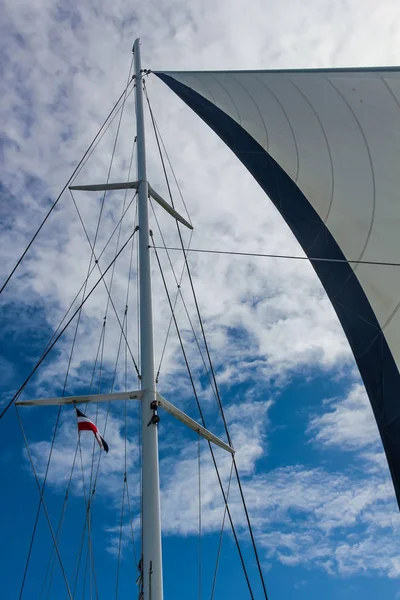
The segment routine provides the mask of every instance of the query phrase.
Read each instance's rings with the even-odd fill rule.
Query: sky
[[[190,265],[270,599],[400,598],[399,517],[390,476],[370,406],[343,331],[311,266],[305,262],[192,253]],[[0,33],[0,154],[2,166],[0,184],[0,281],[5,279],[126,85],[134,38],[141,37],[143,67],[153,70],[247,69],[395,65],[399,64],[400,30],[397,2],[386,0],[248,2],[245,9],[237,0],[111,3],[3,0]],[[152,74],[145,82],[159,128],[194,227],[193,237],[185,230],[184,243],[199,248],[303,255],[299,245],[270,201],[227,147]],[[0,299],[0,403],[8,401],[30,371],[84,281],[91,252],[71,195],[66,192],[34,245]],[[101,459],[93,513],[93,541],[100,598],[135,595],[136,571],[127,508],[122,519],[121,557],[118,561],[123,473],[127,470],[135,539],[139,530],[140,461],[137,406],[128,405],[126,439],[124,402],[111,405],[105,436],[111,451]],[[196,436],[164,414],[159,426],[165,598],[198,598],[198,443]],[[18,599],[39,496],[14,408],[0,422],[2,436],[0,514],[0,587],[2,598]],[[121,330],[102,284],[84,306],[66,385],[66,395],[111,389]],[[99,183],[105,180],[111,164],[110,181],[124,180],[128,175],[135,128],[132,94],[126,101],[113,156],[119,116],[114,121],[76,179],[76,183]],[[205,443],[200,443],[202,524],[202,598],[209,598],[224,511],[219,488]],[[82,436],[82,464],[74,468],[60,545],[68,577],[72,582],[85,514],[84,496],[90,478],[92,439]],[[46,485],[45,500],[55,530],[59,521],[77,442],[76,422],[71,410],[63,409]],[[196,406],[176,335],[171,331],[160,371],[159,392],[198,420]],[[131,265],[129,244],[107,278],[117,315],[123,320],[129,272],[128,337],[133,355],[137,358],[136,244]],[[23,594],[25,599],[67,597],[60,569],[56,564],[51,592],[41,592],[51,548],[51,536],[42,511]],[[72,323],[24,392],[23,399],[62,394],[75,329]],[[178,298],[176,312],[208,427],[222,438],[225,434],[215,401],[182,301]],[[56,408],[20,409],[37,475],[43,481],[56,417]],[[226,524],[215,597],[247,598],[248,594],[233,539]],[[160,360],[170,320],[170,311],[155,258],[152,262],[156,366]],[[237,487],[233,481],[229,501],[256,598],[263,598]],[[95,247],[101,251],[123,213],[124,193],[107,195]],[[91,241],[95,238],[102,197],[78,191],[73,195]],[[167,198],[167,190],[150,121],[147,114],[148,175],[151,185]],[[182,256],[158,251],[173,299],[181,272]],[[125,378],[124,349],[116,368],[115,390],[138,387],[131,361]],[[169,216],[154,208],[167,245],[180,245],[175,228]],[[188,279],[184,274],[181,289],[196,335],[201,334]],[[127,240],[135,223],[135,201],[124,218],[118,247]],[[215,453],[226,490],[231,462],[222,450]],[[115,257],[116,234],[99,261],[103,271]],[[177,211],[187,213],[168,166]],[[98,346],[104,357],[91,382]],[[103,431],[107,407],[102,405],[97,416]],[[152,216],[155,243],[163,245],[157,224]],[[96,268],[89,280],[89,290],[99,277]],[[118,594],[116,594],[117,563],[121,563]]]

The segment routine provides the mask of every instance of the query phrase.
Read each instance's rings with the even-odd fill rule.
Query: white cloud
[[[8,272],[39,216],[37,208],[45,209],[44,194],[55,195],[56,186],[65,181],[74,163],[124,84],[125,73],[114,68],[112,57],[129,55],[123,50],[134,38],[130,17],[116,5],[111,20],[109,8],[92,20],[89,5],[56,9],[46,4],[29,9],[29,20],[23,3],[6,5],[10,28],[15,33],[5,51],[7,73],[16,77],[15,85],[9,87],[3,103],[5,134],[11,142],[5,147],[5,186],[24,204],[25,212],[19,215],[19,243],[5,234],[3,272]],[[251,367],[242,357],[244,346],[249,357],[260,360],[259,371],[265,378],[281,376],[305,366],[329,368],[350,359],[349,349],[334,314],[310,265],[254,259],[190,255],[195,282],[215,361],[229,374],[231,381],[246,378]],[[195,223],[193,246],[271,251],[300,252],[297,243],[257,185],[225,148],[154,76],[147,81],[155,112]],[[210,65],[218,42],[218,67],[237,61],[237,67],[256,67],[268,51],[266,40],[284,56],[290,46],[282,44],[273,27],[266,38],[265,24],[254,18],[261,6],[254,5],[245,17],[251,32],[238,48],[234,32],[239,5],[230,5],[230,17],[223,37],[216,23],[223,18],[225,3],[213,7],[212,20],[195,4],[189,9],[176,3],[180,10],[167,9],[172,38],[167,45],[162,35],[151,36],[150,31],[165,31],[165,7],[161,4],[141,7],[144,59],[148,66],[156,67],[159,61],[176,63],[176,68],[189,66],[191,54],[197,61],[192,67]],[[36,252],[21,271],[12,299],[47,303],[47,318],[53,327],[85,277],[88,248],[68,196],[39,239]],[[103,315],[105,296],[101,288],[85,307],[87,323],[73,366],[73,373],[95,345]],[[79,181],[100,181],[107,171],[114,126],[80,176]],[[112,178],[125,176],[133,130],[131,106],[115,158]],[[155,283],[157,346],[159,355],[168,318],[168,309],[160,285]],[[76,197],[92,236],[98,212],[94,197],[84,193]],[[166,193],[149,128],[149,173],[154,186]],[[127,254],[120,259],[113,296],[122,315],[123,278],[127,271]],[[69,341],[60,344],[61,356],[49,373],[54,379],[56,366],[61,374],[67,360]],[[172,369],[177,351],[176,339],[172,335],[165,362],[165,372]],[[160,214],[168,242],[178,245],[170,220]],[[103,241],[115,221],[107,209],[100,232]],[[112,364],[119,332],[105,346],[105,358]],[[56,18],[64,24],[56,41],[52,33]],[[26,175],[38,177],[36,189],[26,185]],[[193,315],[193,306],[186,281],[183,289]],[[101,30],[101,39],[109,32],[108,41],[98,46],[96,40]],[[297,30],[296,20],[288,20],[287,29]],[[186,51],[184,57],[179,50],[184,40]],[[272,11],[280,18],[281,9],[275,6]],[[122,201],[109,199],[114,208]],[[339,23],[341,10],[333,10]],[[109,252],[102,268],[112,259]],[[167,280],[172,281],[166,262]],[[310,4],[320,14],[319,5]],[[148,29],[150,21],[156,29]],[[244,64],[251,58],[254,64]],[[132,306],[131,321],[135,318]]]
[[[400,517],[393,496],[393,490],[387,468],[371,471],[361,455],[341,473],[299,464],[273,469],[265,473],[256,468],[267,452],[268,413],[272,403],[264,401],[230,405],[225,412],[237,453],[237,459],[248,509],[265,566],[274,558],[286,566],[300,565],[308,569],[317,568],[332,574],[347,575],[375,572],[393,578],[400,577],[400,570],[397,558],[399,550]],[[187,437],[183,425],[174,423],[170,418],[162,416],[161,443],[162,458],[160,466],[162,489],[163,530],[165,534],[196,535],[198,526],[198,496],[197,443]],[[98,484],[98,493],[105,501],[108,496],[119,513],[124,465],[123,420],[114,414],[109,421],[106,435],[111,448],[108,457],[103,457]],[[220,531],[224,508],[219,486],[206,445],[201,443],[202,525],[204,534]],[[50,486],[64,493],[76,440],[75,424],[66,415],[53,456],[48,482]],[[131,432],[128,444],[128,480],[133,500],[135,534],[138,526],[137,446]],[[237,486],[233,478],[229,496],[229,502],[235,525],[242,539],[246,539],[246,522]],[[227,491],[231,462],[226,452],[216,449],[217,461],[224,487]],[[38,471],[43,475],[49,442],[40,442],[31,446]],[[107,527],[109,551],[115,555],[118,547],[119,527],[116,523],[115,527]],[[85,461],[85,479],[89,478],[92,436],[83,437]],[[130,526],[127,521],[123,528],[123,549],[127,547],[131,535]],[[81,495],[79,464],[76,469],[73,491]],[[130,418],[129,431],[137,429],[136,421]],[[210,428],[219,434],[217,425],[211,423]]]
[[[2,207],[8,219],[1,233],[1,277],[6,276],[125,84],[132,40],[141,34],[145,68],[189,69],[338,66],[357,64],[393,64],[400,41],[400,29],[396,20],[397,3],[389,1],[358,0],[336,4],[326,0],[272,3],[266,12],[264,2],[248,3],[244,12],[241,2],[147,2],[128,7],[122,2],[56,6],[47,0],[37,3],[5,0],[0,33],[3,39],[0,118],[2,125]],[[352,363],[348,346],[334,313],[310,265],[286,261],[190,255],[190,262],[218,379],[226,388],[249,380],[255,388],[254,398],[247,398],[248,422],[240,423],[233,407],[228,412],[250,512],[265,553],[288,565],[299,564],[344,574],[373,569],[390,577],[398,576],[398,516],[381,455],[376,454],[372,441],[377,439],[370,411],[358,387],[324,416],[315,415],[309,430],[318,444],[332,448],[363,449],[364,476],[350,470],[340,474],[308,465],[292,465],[263,474],[256,468],[268,445],[260,422],[267,417],[266,385],[283,385],[293,372],[312,376],[317,368],[338,370]],[[153,107],[195,225],[192,247],[293,253],[301,251],[274,208],[249,175],[218,139],[154,77],[149,78],[148,87]],[[33,315],[27,329],[26,307],[46,308],[43,319],[50,328],[56,325],[85,278],[89,254],[87,244],[69,197],[65,196],[5,294],[14,316],[7,326],[23,345],[31,342]],[[190,535],[196,506],[196,447],[189,444],[181,457],[171,436],[163,439],[163,469],[175,477],[162,482],[166,531]],[[67,390],[88,389],[107,298],[101,286],[86,305]],[[188,402],[190,387],[183,370],[176,336],[171,335],[160,381],[161,388],[181,405]],[[100,484],[110,497],[121,487],[124,455],[120,420],[114,412],[108,427],[113,439],[113,452],[102,460]],[[72,337],[72,330],[62,339],[56,361],[47,362],[31,393],[50,393],[61,388]],[[54,454],[49,483],[64,487],[77,434],[66,419]],[[205,527],[209,532],[220,528],[223,508],[209,459],[203,456]],[[102,181],[109,166],[115,123],[79,177],[79,182]],[[126,177],[134,129],[132,105],[128,106],[111,176],[112,180]],[[159,357],[170,315],[158,273],[154,267],[156,352]],[[129,251],[118,260],[113,294],[120,316],[124,310]],[[120,334],[110,311],[104,350],[105,371],[108,376],[113,368]],[[99,210],[99,199],[85,194],[75,196],[92,239]],[[98,247],[103,245],[115,222],[122,200],[110,195],[103,218]],[[149,128],[149,177],[154,187],[167,196]],[[197,353],[191,348],[189,354],[203,402],[212,398]],[[129,313],[129,338],[136,349],[136,290],[133,284]],[[49,445],[43,441],[33,446],[36,464],[41,475]],[[232,508],[238,527],[245,529],[237,491],[232,490]],[[168,244],[179,243],[168,218],[159,213]],[[130,440],[129,472],[136,472],[137,455],[135,440]],[[186,277],[182,289],[199,331]],[[231,467],[225,456],[218,455],[225,484]],[[192,341],[186,318],[178,307],[179,323],[185,327],[185,340]],[[101,262],[102,269],[113,259],[113,244]],[[130,214],[121,239],[129,233],[134,214]],[[168,281],[173,282],[168,263],[162,259]],[[123,370],[118,374],[117,385],[123,386]],[[173,254],[178,273],[182,262]],[[130,382],[137,385],[131,369]],[[85,450],[90,457],[91,440]]]
[[[83,494],[82,481],[85,480],[85,493],[88,493],[90,479],[94,480],[98,467],[99,469],[99,479],[96,487],[104,494],[112,498],[116,503],[120,502],[125,468],[125,446],[124,419],[101,408],[96,415],[96,410],[89,408],[85,413],[91,418],[98,423],[99,429],[113,451],[108,454],[100,451],[91,432],[85,432],[81,434],[81,439],[83,471],[79,451],[77,455],[72,480],[73,491],[79,495]],[[73,409],[63,410],[60,426],[52,452],[52,456],[47,480],[50,485],[60,493],[65,493],[71,473],[73,461],[77,447],[77,432],[76,419]],[[137,440],[128,437],[126,443],[126,469],[130,474],[131,491],[134,497],[137,495],[139,483],[138,471],[139,457]],[[30,444],[31,453],[37,474],[42,481],[45,474],[51,443],[47,441],[41,441]],[[128,418],[127,423],[131,432],[135,422],[132,418]],[[92,461],[93,447],[95,453]]]
[[[316,443],[326,447],[337,447],[344,450],[356,450],[361,448],[378,446],[380,441],[378,430],[373,415],[371,406],[363,384],[355,384],[345,398],[335,402],[333,409],[320,416],[312,418],[309,425],[309,432]],[[329,402],[328,406],[332,406],[333,402]]]

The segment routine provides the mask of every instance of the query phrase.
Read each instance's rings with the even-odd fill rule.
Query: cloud
[[[267,425],[271,401],[249,402],[227,406],[226,415],[233,441],[247,505],[264,565],[274,559],[287,566],[302,566],[308,569],[320,569],[332,574],[348,576],[372,571],[393,578],[400,578],[398,535],[400,531],[400,518],[393,496],[393,489],[387,470],[366,468],[361,471],[365,458],[361,455],[342,472],[298,464],[262,472],[256,467],[268,452]],[[160,465],[162,493],[163,530],[166,535],[197,535],[198,521],[198,448],[192,437],[188,439],[183,424],[166,421],[162,414],[161,447],[162,457]],[[97,487],[99,496],[106,502],[108,497],[119,512],[124,468],[124,425],[121,416],[114,413],[109,417],[106,438],[110,446],[110,454],[102,459]],[[224,510],[220,489],[206,445],[201,443],[201,481],[202,525],[204,535],[220,531]],[[53,455],[48,482],[51,487],[64,494],[76,441],[75,425],[67,415],[61,427]],[[133,500],[135,534],[138,527],[138,465],[137,438],[128,435],[128,481]],[[233,478],[229,494],[229,503],[234,522],[242,540],[247,540],[246,521],[237,485]],[[44,441],[30,445],[38,472],[43,476],[50,444]],[[228,488],[231,460],[226,452],[216,448],[217,461],[225,492]],[[90,479],[92,436],[82,437],[85,480]],[[119,542],[119,525],[107,526],[109,552],[116,554]],[[73,481],[73,493],[82,495],[80,466],[78,463]],[[127,547],[132,530],[126,516],[123,528],[123,548]],[[129,432],[138,429],[134,415],[129,418]],[[105,413],[101,409],[98,422],[104,423]],[[218,433],[218,425],[212,423],[209,428]]]
[[[19,5],[6,4],[11,43],[4,49],[7,74],[17,74],[15,85],[10,87],[2,105],[8,143],[5,148],[4,188],[24,204],[19,238],[11,243],[11,233],[4,237],[5,261],[1,266],[7,274],[51,198],[102,121],[102,117],[125,83],[125,72],[115,70],[111,60],[132,38],[131,16],[116,5],[111,20],[109,8],[93,19],[88,5],[59,10],[48,6],[29,8],[29,21]],[[253,373],[255,360],[264,378],[281,378],[302,368],[329,368],[352,359],[338,322],[310,266],[271,261],[210,256],[190,255],[195,286],[217,365],[232,381],[244,379]],[[298,253],[299,249],[287,227],[251,178],[216,138],[153,77],[147,81],[152,104],[195,224],[193,246],[257,250],[268,250]],[[144,29],[144,55],[151,63],[175,61],[177,68],[186,66],[192,54],[205,68],[213,56],[214,44],[219,43],[218,59],[220,68],[237,59],[239,68],[251,57],[260,59],[268,49],[264,30],[254,17],[260,8],[254,7],[245,18],[253,32],[239,52],[234,34],[238,4],[230,5],[231,22],[222,39],[216,23],[224,13],[224,2],[214,9],[210,20],[196,4],[189,9],[178,2],[179,12],[158,3],[139,17]],[[84,279],[89,249],[68,195],[38,240],[35,253],[24,265],[14,283],[13,301],[46,302],[48,322],[53,328]],[[72,379],[89,348],[96,347],[96,337],[101,327],[105,301],[104,291],[101,287],[84,309],[83,332],[71,371]],[[116,125],[116,121],[79,177],[79,182],[100,181],[107,171]],[[159,357],[170,312],[159,281],[154,283],[157,338],[156,350]],[[76,198],[92,240],[99,211],[99,199],[82,193]],[[111,179],[125,178],[132,136],[122,135],[116,148]],[[167,195],[150,128],[148,132],[150,177],[154,186]],[[99,250],[115,222],[110,209],[119,210],[123,198],[109,195],[100,230]],[[113,293],[120,316],[123,312],[123,281],[127,271],[128,255],[120,258]],[[60,340],[58,362],[52,365],[46,378],[55,381],[58,367],[60,380],[69,355],[70,336]],[[147,17],[159,31],[166,31],[165,13],[172,33],[170,45],[160,44],[159,36],[153,38],[145,25]],[[179,349],[173,334],[164,360],[164,372],[173,371]],[[170,219],[158,212],[168,243],[178,244]],[[105,346],[105,361],[112,364],[118,339],[118,327]],[[121,132],[134,131],[132,105],[128,104]],[[100,29],[102,40],[108,31],[110,40],[95,51],[93,43]],[[182,289],[192,315],[194,310],[186,277]],[[64,23],[57,42],[52,34],[54,21]],[[162,261],[169,284],[172,280],[168,261]],[[206,29],[208,42],[196,48]],[[177,315],[183,328],[188,325],[180,310]],[[115,42],[117,31],[123,34],[111,51],[111,38]],[[180,272],[181,259],[174,254],[175,268]],[[111,251],[102,262],[103,269],[113,257]],[[287,27],[297,29],[296,20],[289,20]],[[178,50],[185,39],[185,56]],[[242,358],[244,347],[251,362]],[[131,307],[131,323],[135,318],[135,309]],[[254,26],[260,27],[259,36],[254,34]],[[272,8],[278,18],[282,9]],[[185,180],[183,173],[190,173],[190,181]],[[36,186],[27,183],[35,176]],[[107,93],[102,84],[107,77]],[[132,331],[132,346],[137,333]],[[273,39],[279,39],[271,27]],[[193,352],[190,361],[198,360]]]
[[[142,36],[144,67],[154,69],[277,68],[393,64],[400,41],[395,2],[366,0],[337,3],[321,1],[270,3],[267,15],[263,2],[243,3],[224,0],[217,2],[150,1],[137,6],[121,2],[56,6],[47,0],[37,3],[5,0],[0,32],[2,76],[0,105],[2,178],[1,196],[0,277],[4,280],[125,85],[132,41],[139,32]],[[346,340],[311,266],[306,263],[192,254],[189,259],[210,348],[226,405],[236,386],[245,383],[254,390],[254,397],[235,398],[247,417],[242,423],[237,405],[227,410],[248,506],[265,560],[322,569],[333,574],[375,572],[391,577],[398,576],[398,517],[383,455],[376,450],[376,430],[360,386],[354,386],[346,396],[327,405],[327,413],[313,416],[308,432],[317,448],[352,450],[360,463],[351,463],[342,471],[319,467],[320,453],[312,464],[291,464],[265,472],[264,456],[273,450],[265,433],[273,399],[278,404],[280,391],[294,374],[311,378],[322,369],[329,378],[354,365]],[[270,202],[228,149],[153,76],[146,80],[153,108],[195,227],[192,247],[300,254],[300,248]],[[55,328],[86,277],[90,251],[70,197],[66,193],[2,298],[8,334],[23,347],[30,348],[35,331],[35,344]],[[166,532],[191,536],[195,526],[197,445],[186,441],[184,455],[172,434],[162,440],[163,499]],[[107,296],[101,284],[84,308],[66,392],[88,391],[103,325]],[[124,467],[124,438],[120,411],[113,407],[107,429],[113,452],[102,458],[99,483],[105,496],[118,501]],[[192,397],[175,333],[171,333],[160,376],[160,391],[190,412]],[[27,394],[46,395],[61,391],[73,338],[73,328],[67,331]],[[212,417],[213,395],[180,299],[176,310],[201,400],[206,405],[209,427],[223,436],[222,424]],[[75,425],[65,416],[54,452],[49,482],[53,491],[65,490],[76,442]],[[223,507],[212,465],[202,450],[204,531],[218,531],[222,521]],[[111,172],[111,181],[126,178],[134,133],[134,113],[131,96],[127,104]],[[116,120],[79,176],[78,183],[103,182],[109,167],[116,128]],[[159,274],[153,261],[154,316],[157,365],[161,354],[170,315]],[[112,309],[108,310],[102,369],[104,390],[111,385],[119,341],[119,329]],[[95,248],[101,251],[120,214],[124,195],[108,195]],[[124,315],[129,249],[118,259],[113,286],[113,296],[120,319]],[[82,192],[75,197],[92,241],[99,215],[101,198]],[[149,122],[147,126],[149,180],[155,189],[168,198]],[[128,338],[136,356],[137,345],[136,260],[135,252],[128,315]],[[50,443],[40,440],[32,445],[36,465],[42,477]],[[235,486],[230,495],[235,522],[244,537],[246,523]],[[180,244],[170,219],[155,208],[169,246]],[[197,335],[200,330],[186,275],[181,286]],[[137,439],[128,436],[130,478],[138,469]],[[92,439],[83,439],[85,481],[90,475]],[[230,460],[217,453],[225,487],[230,473]],[[163,267],[171,292],[175,286],[168,260],[160,250]],[[121,241],[133,230],[134,206],[124,221]],[[103,270],[114,257],[115,238],[99,264]],[[115,388],[124,387],[124,360],[121,356]],[[182,258],[176,253],[170,253],[176,273],[182,272]],[[137,386],[135,374],[129,363],[128,385]],[[81,475],[74,480],[74,493],[82,494]],[[179,211],[185,214],[176,187],[172,187]],[[138,483],[132,478],[132,494],[137,503]],[[178,440],[185,437],[179,428],[171,428]],[[9,373],[20,366],[10,357]],[[99,275],[96,269],[88,286],[93,285]],[[153,220],[156,243],[161,239]]]
[[[313,436],[312,440],[323,447],[337,447],[343,450],[356,450],[371,447],[378,447],[380,442],[377,426],[373,416],[372,409],[363,384],[355,384],[344,399],[329,402],[328,406],[333,407],[329,412],[311,419],[308,430],[309,434]]]
[[[113,450],[107,455],[100,451],[91,432],[81,433],[82,463],[80,450],[75,456],[77,449],[77,426],[74,411],[68,409],[63,411],[60,425],[52,453],[50,466],[47,480],[49,485],[60,493],[65,493],[72,472],[72,491],[77,495],[88,494],[90,481],[94,481],[98,470],[99,478],[97,485],[101,494],[105,494],[117,503],[120,501],[123,482],[123,476],[125,469],[131,474],[131,490],[134,496],[137,492],[139,482],[137,477],[139,462],[138,440],[128,437],[125,443],[125,427],[123,418],[109,412],[102,407],[98,410],[89,408],[85,413],[97,423],[102,434]],[[51,444],[48,440],[30,443],[31,455],[39,478],[43,480],[45,473]],[[129,417],[127,421],[131,430],[135,420]]]

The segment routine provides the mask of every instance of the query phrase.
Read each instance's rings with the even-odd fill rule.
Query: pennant
[[[92,431],[100,447],[108,454],[109,449],[108,445],[104,439],[100,435],[98,428],[95,423],[90,420],[87,416],[83,414],[80,410],[76,408],[77,419],[78,427],[78,432],[85,431]]]

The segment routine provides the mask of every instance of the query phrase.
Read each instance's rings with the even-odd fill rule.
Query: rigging
[[[89,154],[118,106],[120,102],[126,93],[133,80],[133,78],[118,99],[101,127],[68,180],[63,187],[61,191],[49,210],[35,233],[5,281],[0,289],[0,294],[4,291],[9,282],[25,257],[34,242],[48,219],[61,198],[64,192],[82,167],[86,158]]]
[[[267,258],[286,259],[292,260],[309,261],[310,263],[317,262],[336,263],[360,265],[372,265],[394,267],[400,267],[400,263],[396,262],[370,261],[363,260],[339,259],[332,258],[312,257],[292,255],[287,255],[268,253],[242,252],[238,251],[211,250],[205,249],[200,249],[187,247],[183,249],[185,253],[191,252],[198,253],[243,256]],[[157,249],[164,249],[170,251],[177,251],[182,252],[182,247],[157,246]]]
[[[221,399],[213,366],[206,336],[197,298],[189,265],[186,251],[184,245],[179,223],[176,219],[176,224],[182,252],[191,288],[204,343],[214,385],[216,399],[223,422],[229,445],[232,447],[232,443],[224,413]],[[265,599],[268,600],[267,592],[261,565],[251,523],[235,458],[233,454],[233,463],[243,506],[253,549],[262,586]],[[171,203],[174,208],[173,197],[159,140],[158,128],[156,127],[156,123],[147,92],[146,97],[150,112],[151,118],[159,152],[160,159],[162,163],[165,178]],[[161,271],[161,264],[153,242],[153,247],[155,251],[157,261]],[[169,299],[170,306],[172,311],[172,305]]]

